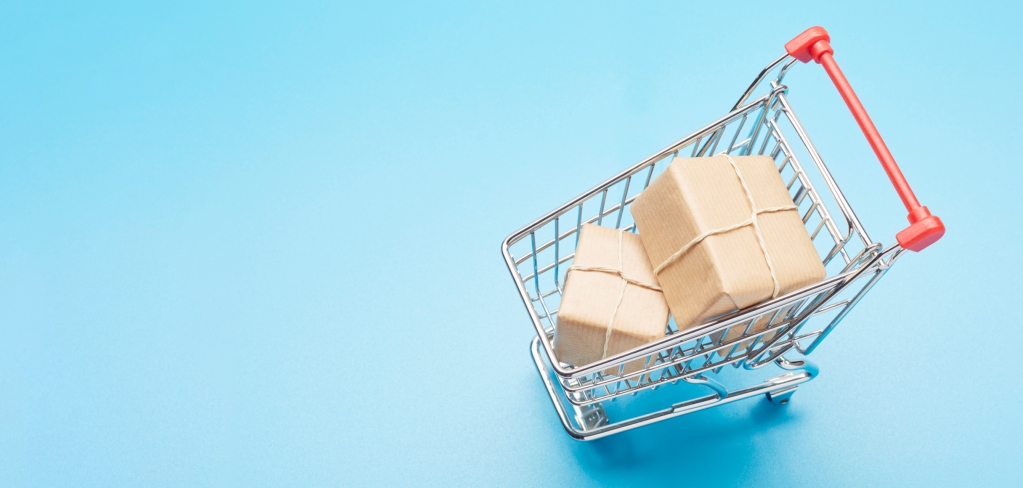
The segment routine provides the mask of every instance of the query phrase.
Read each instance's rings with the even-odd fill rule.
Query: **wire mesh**
[[[509,266],[565,400],[577,409],[666,384],[701,381],[727,367],[750,371],[774,362],[790,351],[809,355],[892,264],[902,251],[894,246],[886,250],[871,242],[788,103],[787,88],[780,82],[792,63],[782,57],[764,70],[777,73],[773,79],[763,73],[729,114],[647,158],[556,209],[507,238],[503,250]],[[767,155],[773,159],[828,274],[823,282],[681,332],[672,318],[668,321],[665,338],[578,368],[557,362],[552,343],[566,270],[573,262],[581,226],[586,223],[638,233],[628,209],[642,191],[661,174],[675,156],[694,157],[723,155]],[[739,105],[753,95],[763,80],[771,80],[766,92],[744,105]],[[642,358],[645,367],[626,374],[624,364]]]

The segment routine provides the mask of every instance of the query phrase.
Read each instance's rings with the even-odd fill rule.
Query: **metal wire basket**
[[[565,430],[576,439],[589,440],[729,402],[764,394],[775,403],[786,404],[798,385],[816,377],[818,369],[807,358],[907,249],[920,250],[941,237],[945,227],[917,202],[858,100],[834,61],[826,30],[815,26],[785,45],[787,52],[764,68],[728,114],[648,157],[510,235],[502,244],[502,253],[537,334],[531,344],[532,357]],[[581,225],[586,223],[637,232],[627,208],[676,155],[697,157],[721,155],[767,155],[772,157],[828,273],[822,282],[681,332],[670,319],[664,338],[579,368],[557,362],[552,343],[566,270],[572,263]],[[910,211],[911,227],[898,234],[896,243],[886,247],[871,240],[789,104],[783,78],[795,63],[812,59],[824,65],[849,106]],[[625,374],[625,363],[644,358],[646,367]],[[620,402],[614,400],[639,393],[646,399]],[[651,391],[672,384],[657,395]]]

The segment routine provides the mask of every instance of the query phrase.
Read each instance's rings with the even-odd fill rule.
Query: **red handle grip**
[[[824,28],[818,26],[808,29],[787,43],[785,47],[788,54],[805,63],[813,60],[822,65],[834,83],[875,153],[909,213],[908,219],[911,225],[897,234],[896,239],[902,247],[914,251],[920,251],[944,236],[945,228],[940,218],[931,214],[927,207],[921,206],[893,157],[848,81],[833,58],[833,49],[830,45],[830,37]]]

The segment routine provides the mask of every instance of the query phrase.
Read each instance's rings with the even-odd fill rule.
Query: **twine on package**
[[[619,229],[618,236],[618,261],[617,268],[612,268],[593,266],[584,266],[574,265],[569,267],[568,272],[577,271],[583,271],[600,272],[617,275],[623,279],[621,290],[607,326],[601,359],[606,358],[609,341],[612,333],[615,319],[619,308],[623,300],[626,288],[629,283],[658,292],[662,291],[660,287],[634,279],[626,275],[623,270],[623,242],[624,230]]]
[[[731,165],[743,189],[751,207],[751,218],[734,225],[705,232],[695,237],[687,244],[670,256],[662,263],[654,269],[654,275],[658,276],[666,267],[676,261],[688,251],[708,237],[732,231],[747,226],[752,225],[772,278],[774,287],[771,299],[777,298],[780,290],[780,285],[757,219],[758,214],[793,210],[797,210],[796,205],[789,205],[759,209],[757,209],[751,192],[739,168],[730,155],[725,154],[724,156]]]

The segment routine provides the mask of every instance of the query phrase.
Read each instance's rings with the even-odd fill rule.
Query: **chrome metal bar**
[[[794,302],[798,300],[830,290],[834,287],[846,284],[852,276],[861,273],[872,265],[876,261],[871,261],[862,267],[834,277],[791,294],[753,306],[731,317],[725,317],[686,331],[670,335],[664,338],[616,355],[595,362],[583,367],[560,370],[554,365],[559,375],[566,377],[578,377],[611,367],[617,364],[626,362],[653,354],[662,349],[685,343],[698,337],[711,334],[735,324]]]
[[[582,223],[591,224],[596,223],[599,217],[595,215],[584,222],[580,222],[577,228],[570,229],[560,236],[560,240],[570,236],[578,231]],[[554,245],[556,240],[552,239],[536,247],[536,252],[538,253],[543,251]],[[607,216],[618,211],[622,208],[622,204],[616,204],[616,205],[605,210],[602,216]],[[533,254],[529,253],[515,260],[515,264],[518,265],[531,258]],[[638,195],[628,199],[624,203],[626,206],[632,203],[638,196]]]
[[[743,128],[747,120],[748,120],[749,114],[745,114],[740,120],[738,125],[735,129],[732,139],[728,146],[727,152],[730,154],[732,150],[736,147],[735,143]]]
[[[785,390],[792,386],[807,382],[816,377],[817,369],[807,361],[807,367],[801,371],[791,371],[755,385],[731,391],[723,399],[718,392],[710,395],[674,404],[671,407],[603,426],[592,430],[584,430],[578,427],[572,422],[563,405],[558,399],[560,395],[556,391],[555,383],[552,382],[544,361],[540,356],[540,341],[536,338],[531,342],[531,353],[538,372],[564,428],[569,435],[578,440],[588,441],[647,425],[659,421],[718,405],[749,398],[770,392]]]
[[[614,176],[556,209],[550,212],[512,234],[504,241],[509,245],[513,244],[532,231],[551,221],[556,216],[562,214],[564,210],[584,201],[607,188],[651,164],[695,142],[698,144],[700,139],[713,132],[718,128],[747,113],[760,107],[773,94],[767,94],[705,126],[693,133],[681,139]]]
[[[560,217],[556,217],[554,220],[554,233],[555,237],[554,241],[554,281],[556,288],[560,288],[559,283],[559,254],[560,248],[559,244],[561,240],[559,237],[559,223]]]
[[[783,93],[779,93],[777,99],[781,104],[786,117],[792,125],[820,172],[825,182],[843,213],[844,217],[856,230],[862,239],[865,246],[873,244],[842,192],[838,186],[823,160],[796,116]]]
[[[786,60],[791,58],[786,54],[781,56],[769,64],[762,70],[743,94],[736,102],[732,109],[733,111],[743,104],[747,98],[751,95],[772,70]]]
[[[604,215],[604,210],[607,196],[609,188],[605,188],[602,193],[601,201],[597,217],[596,225],[601,226]]]
[[[851,301],[847,299],[848,300],[843,300],[817,309],[811,316],[814,316],[825,313],[841,306],[848,304]]]
[[[780,127],[775,120],[770,120],[769,124],[772,128],[772,132],[778,140],[779,147],[786,155],[796,175],[810,197],[815,206],[820,206],[823,210],[821,214],[822,218],[828,222],[826,225],[836,244],[837,245],[841,240],[841,235],[830,214],[823,205],[812,184],[806,174],[801,163],[795,155],[783,134]],[[848,264],[849,260],[842,245],[841,251]],[[778,100],[784,100],[784,93],[778,93]],[[849,214],[844,214],[848,222],[849,220]],[[855,214],[851,217],[855,220]],[[823,162],[817,167],[820,168]]]
[[[618,206],[619,208],[617,220],[615,225],[615,229],[618,229],[620,226],[625,207],[632,176],[626,178],[623,192],[622,199]]]
[[[823,330],[816,340],[802,352],[806,355],[811,354],[819,345],[833,330],[838,324],[866,294],[887,272],[891,268],[885,267],[881,267],[868,282],[852,299],[846,306]],[[884,254],[890,252],[894,253],[896,249],[902,249],[896,244],[887,249]]]
[[[729,358],[719,352],[740,343],[759,338],[769,334],[777,334],[779,330],[785,329],[789,322],[781,322],[771,325],[767,328],[752,335],[748,334],[728,342],[711,347],[710,345],[698,346],[680,351],[681,355],[647,365],[623,378],[621,371],[615,376],[606,377],[602,374],[591,379],[562,379],[562,387],[567,391],[577,391],[612,384],[622,380],[644,375],[649,375],[658,370],[675,367],[685,362],[684,366],[678,374],[682,376],[691,376],[707,370],[727,365],[745,359],[749,356]],[[697,367],[692,367],[692,360],[705,357],[706,361]],[[710,359],[717,351],[721,359],[715,362]],[[650,387],[653,383],[643,385],[641,380],[639,386]],[[670,377],[676,380],[669,370],[665,370]],[[661,357],[661,354],[651,356]]]
[[[643,186],[643,190],[644,190],[648,187],[655,168],[657,162],[656,161],[650,164],[646,179]]]

